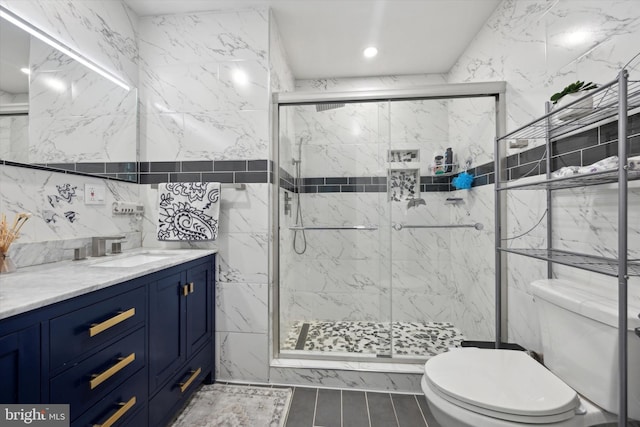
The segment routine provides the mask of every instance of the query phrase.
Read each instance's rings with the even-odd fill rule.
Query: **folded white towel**
[[[192,183],[163,183],[158,186],[159,220],[157,230],[157,238],[161,241],[185,241],[216,240],[218,231],[218,220],[220,205],[220,183],[216,182],[210,183],[194,182]]]
[[[640,170],[640,156],[634,156],[636,157],[632,157],[628,158],[628,169],[631,170]]]
[[[562,168],[558,170],[553,172],[552,175],[553,178],[557,178],[574,175],[578,173],[579,167],[577,166],[569,166],[565,167],[562,167]]]
[[[582,174],[598,172],[608,170],[614,169],[618,168],[619,161],[617,156],[612,156],[591,164],[593,165],[585,166],[579,168],[578,173]]]

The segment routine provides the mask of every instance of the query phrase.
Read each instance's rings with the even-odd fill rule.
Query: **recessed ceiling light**
[[[372,58],[376,56],[378,52],[378,49],[372,46],[371,47],[367,47],[363,52],[364,56],[367,58]]]
[[[25,67],[23,68],[21,68],[20,71],[27,75],[30,75],[30,69]]]

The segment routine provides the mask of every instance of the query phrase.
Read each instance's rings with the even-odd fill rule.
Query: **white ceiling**
[[[298,79],[434,73],[447,73],[487,20],[501,0],[124,0],[140,16],[215,10],[272,7],[294,76]],[[365,59],[362,54],[363,48],[374,44],[379,50],[378,56],[372,59]]]

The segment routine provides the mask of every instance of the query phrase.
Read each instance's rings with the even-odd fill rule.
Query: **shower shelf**
[[[576,253],[555,249],[535,249],[513,248],[497,248],[503,252],[512,253],[569,266],[614,277],[618,277],[618,260],[616,259]],[[640,261],[636,260],[628,260],[627,269],[628,276],[640,276]]]
[[[437,165],[431,164],[429,167],[430,176],[435,178],[439,177],[443,177],[454,176],[460,173],[458,169],[458,164],[450,164],[452,165],[447,164],[441,165],[445,167],[448,166],[452,166],[452,171],[439,174],[436,174],[433,172],[436,166]]]
[[[563,189],[605,184],[618,182],[619,175],[618,174],[619,170],[616,169],[586,174],[578,174],[570,176],[534,182],[515,184],[508,184],[497,189],[500,191],[516,189],[525,190],[556,189]],[[640,179],[640,170],[627,170],[627,179],[631,181]]]
[[[630,150],[628,141],[629,115],[640,107],[640,81],[630,81],[628,70],[622,69],[614,80],[601,86],[562,108],[552,108],[551,103],[546,103],[547,114],[497,139],[495,147],[495,197],[496,263],[495,267],[496,279],[497,344],[502,338],[501,324],[504,311],[502,291],[506,285],[505,276],[506,254],[518,254],[547,262],[547,278],[554,277],[554,263],[617,278],[618,286],[617,316],[618,342],[614,349],[622,355],[628,348],[628,317],[624,315],[628,306],[628,283],[630,276],[640,277],[640,259],[629,259],[628,241],[629,233],[628,214],[631,210],[629,203],[629,181],[640,179],[640,173],[636,170],[629,170],[625,164]],[[553,233],[554,222],[553,215],[555,208],[551,190],[596,185],[605,183],[617,184],[605,190],[610,194],[617,194],[617,257],[608,258],[589,254],[572,252],[552,248],[557,239]],[[588,174],[557,178],[551,178],[553,143],[564,138],[614,121],[617,120],[617,153],[625,170],[619,169]],[[506,226],[502,211],[508,212],[507,197],[499,190],[528,189],[534,188],[546,189],[546,249],[507,248],[499,246]],[[506,171],[502,168],[508,161],[506,148],[509,141],[519,139],[542,139],[545,143],[545,179],[531,183],[516,183],[501,175]],[[618,427],[627,427],[629,419],[627,380],[629,376],[629,363],[624,357],[618,365]],[[593,107],[586,107],[585,100],[592,100]]]
[[[619,92],[618,82],[615,80],[591,91],[587,95],[560,109],[555,109],[524,126],[500,138],[504,140],[529,139],[544,139],[548,136],[552,140],[597,123],[601,123],[617,116],[618,112]],[[627,91],[627,111],[640,107],[640,81],[633,81],[629,80]],[[588,111],[581,111],[580,106],[581,102],[589,96],[593,96],[593,109]],[[574,119],[568,120],[562,120],[562,112],[570,112],[574,110],[580,110]]]

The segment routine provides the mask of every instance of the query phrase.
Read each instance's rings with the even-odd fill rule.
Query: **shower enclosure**
[[[500,85],[486,84],[438,86],[422,92],[369,92],[365,94],[281,94],[276,101],[278,202],[277,207],[276,295],[277,303],[274,344],[280,357],[381,359],[424,360],[466,340],[495,340],[494,296],[474,292],[466,263],[467,244],[484,231],[465,204],[466,191],[454,191],[450,179],[468,167],[490,162],[496,131]]]

